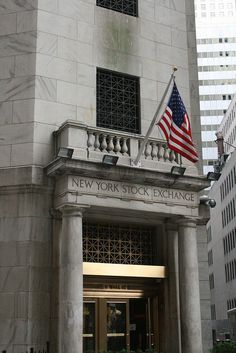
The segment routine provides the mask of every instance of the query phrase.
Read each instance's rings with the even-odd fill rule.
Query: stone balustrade
[[[122,157],[122,161],[128,163],[135,159],[137,155],[144,136],[136,134],[132,134],[120,131],[116,131],[97,127],[90,127],[84,124],[73,121],[67,121],[54,133],[55,137],[55,153],[59,147],[69,147],[74,149],[73,158],[79,158],[96,160],[101,160],[104,154],[113,154]],[[168,149],[167,144],[164,140],[154,139],[156,138],[150,138],[145,147],[141,159],[142,160],[172,163],[178,163],[178,156],[175,152]]]

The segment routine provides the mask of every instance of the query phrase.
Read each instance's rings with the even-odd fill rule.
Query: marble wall
[[[193,8],[183,0],[139,0],[139,18],[128,16],[96,6],[95,0],[37,0],[26,0],[19,2],[15,0],[8,0],[6,5],[2,0],[0,7],[0,97],[1,124],[0,145],[1,150],[0,165],[3,167],[34,164],[45,165],[52,159],[52,132],[67,119],[80,121],[90,125],[96,125],[95,111],[96,107],[96,67],[100,67],[140,76],[141,93],[142,133],[145,133],[148,127],[168,81],[174,65],[178,67],[176,78],[179,88],[187,107],[196,121],[197,114],[196,77],[194,52],[195,46]],[[194,132],[198,140],[200,131],[197,127]],[[152,134],[158,136],[157,128]],[[190,110],[190,93],[192,100]],[[191,68],[189,77],[189,64]]]
[[[177,0],[139,0],[139,18],[128,16],[96,6],[96,0],[0,0],[0,176],[0,346],[0,351],[7,348],[8,353],[17,353],[23,350],[29,343],[39,347],[49,338],[49,307],[52,222],[50,211],[52,204],[52,190],[48,181],[43,174],[43,167],[53,159],[53,143],[52,133],[66,120],[76,120],[92,126],[96,126],[96,66],[135,75],[140,77],[142,133],[146,133],[148,127],[170,77],[174,64],[178,67],[176,79],[181,95],[192,118],[195,140],[200,142],[198,95],[196,83],[197,77],[193,7],[193,1]],[[158,137],[159,132],[155,130],[152,135]]]

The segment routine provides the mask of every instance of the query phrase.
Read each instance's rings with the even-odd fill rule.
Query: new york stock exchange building
[[[176,174],[175,169],[181,162],[180,155],[169,148],[159,129],[156,125],[145,144],[137,164],[134,163],[157,108],[161,101],[174,65],[178,67],[176,82],[190,117],[194,143],[201,152],[194,12],[193,0],[124,0],[120,1],[86,0],[27,0],[8,0],[0,6],[0,108],[1,122],[0,145],[0,242],[0,352],[17,353],[48,348],[54,353],[143,352],[147,350],[168,353],[207,353],[211,345],[210,306],[205,227],[207,208],[200,204],[199,193],[210,184],[202,174],[200,162],[194,164],[182,157],[183,175]],[[164,110],[170,94],[171,86],[161,106]]]

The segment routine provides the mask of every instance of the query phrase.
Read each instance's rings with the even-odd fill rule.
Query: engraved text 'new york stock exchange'
[[[182,190],[163,188],[151,186],[147,186],[136,184],[132,184],[98,179],[92,178],[84,178],[69,176],[69,188],[82,194],[92,194],[102,196],[118,197],[127,199],[138,199],[146,201],[159,202],[165,202],[182,203],[190,205],[197,205],[197,194],[193,192],[186,192]]]

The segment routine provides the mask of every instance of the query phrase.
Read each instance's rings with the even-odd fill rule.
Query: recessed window
[[[103,7],[108,9],[123,13],[129,15],[137,17],[138,15],[138,0],[97,0],[97,6]]]
[[[140,119],[139,78],[136,77],[102,69],[97,69],[97,126],[117,130],[134,133],[140,133]]]

